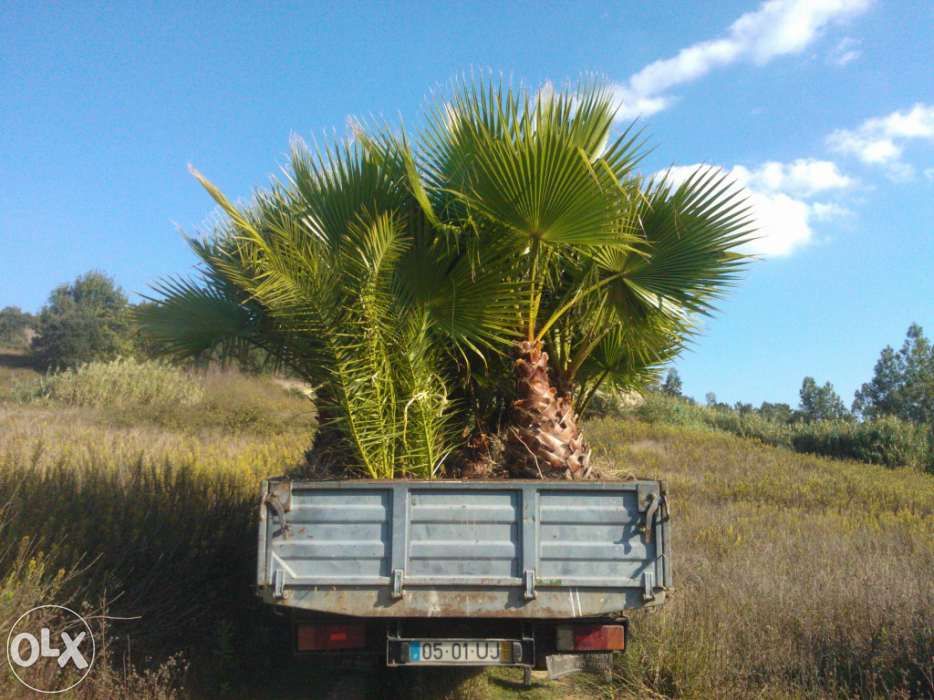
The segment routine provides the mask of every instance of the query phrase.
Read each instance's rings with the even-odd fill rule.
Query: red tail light
[[[362,648],[366,646],[365,631],[365,624],[306,624],[297,624],[296,630],[298,651],[325,651]]]
[[[557,627],[557,651],[606,651],[623,650],[625,646],[625,627],[621,625],[562,625]]]

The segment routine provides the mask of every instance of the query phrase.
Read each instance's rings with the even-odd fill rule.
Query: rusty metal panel
[[[259,594],[270,603],[304,609],[365,617],[466,617],[567,618],[604,614],[664,602],[664,589],[671,585],[667,511],[659,482],[439,481],[370,481],[292,482],[280,479],[264,483],[264,500],[261,513],[258,576]]]

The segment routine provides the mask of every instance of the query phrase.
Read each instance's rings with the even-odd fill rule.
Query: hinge
[[[276,479],[269,482],[269,490],[270,494],[276,497],[281,504],[284,511],[288,513],[291,509],[292,493],[292,482],[288,479]]]
[[[273,592],[273,597],[276,599],[284,599],[284,571],[281,569],[275,569],[272,576]]]
[[[644,587],[643,594],[643,601],[649,601],[654,600],[655,596],[654,589],[655,580],[654,573],[647,571],[643,575],[643,583]]]
[[[526,569],[524,572],[524,598],[527,600],[531,600],[536,597],[535,586],[535,569]]]
[[[264,497],[263,502],[274,511],[279,521],[280,535],[286,540],[289,536],[290,531],[285,514],[291,510],[291,480],[275,480],[268,483],[268,492]]]
[[[659,506],[660,498],[653,492],[648,495],[648,506],[645,511],[643,524],[640,528],[644,535],[646,544],[652,542],[654,526],[654,519]]]
[[[392,590],[391,594],[393,599],[401,599],[404,594],[404,590],[403,581],[404,573],[402,569],[394,569],[392,572]]]
[[[275,493],[271,493],[266,495],[263,502],[274,511],[279,522],[279,528],[282,539],[288,539],[290,533],[290,529],[286,519],[286,508]]]
[[[637,483],[637,506],[639,511],[643,512],[650,506],[652,501],[657,499],[659,492],[660,482],[648,481],[641,481]]]

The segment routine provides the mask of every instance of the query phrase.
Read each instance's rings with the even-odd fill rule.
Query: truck
[[[382,660],[389,667],[505,665],[523,667],[527,683],[533,669],[547,669],[554,678],[584,668],[599,654],[603,659],[626,648],[629,610],[661,605],[672,586],[668,501],[663,482],[648,480],[617,481],[471,480],[459,481],[365,480],[307,481],[278,477],[262,482],[258,532],[257,593],[266,602],[290,614],[293,652],[337,662],[362,655]]]

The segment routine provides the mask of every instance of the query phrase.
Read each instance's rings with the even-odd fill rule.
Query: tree
[[[313,451],[348,469],[357,463],[371,476],[426,475],[466,454],[465,462],[485,474],[482,456],[494,434],[501,434],[514,475],[587,476],[590,454],[576,417],[600,386],[643,387],[679,352],[694,329],[692,315],[708,313],[746,261],[735,249],[751,236],[749,209],[723,173],[702,169],[676,187],[664,178],[646,180],[634,174],[642,143],[629,129],[611,139],[615,111],[609,91],[595,85],[562,94],[533,94],[482,81],[458,86],[450,99],[434,110],[414,144],[404,132],[356,127],[353,140],[310,153],[302,144],[294,144],[288,182],[256,195],[253,206],[236,208],[203,175],[195,174],[228,217],[209,239],[192,243],[204,264],[202,281],[167,280],[158,287],[154,306],[140,320],[162,347],[179,356],[242,343],[262,346],[317,386],[323,421]]]
[[[907,331],[906,338],[900,350],[896,351],[890,346],[884,348],[875,366],[873,379],[857,390],[853,404],[853,412],[870,419],[891,415],[913,422],[934,425],[934,347],[924,334],[921,325],[912,324]]]
[[[672,368],[669,369],[664,382],[661,388],[662,392],[673,397],[682,397],[682,382],[676,369]]]
[[[74,282],[58,286],[51,294],[48,302],[38,314],[37,333],[32,342],[33,351],[50,367],[73,367],[85,362],[111,359],[131,350],[128,300],[111,278],[99,272],[93,271],[78,277]]]
[[[770,421],[780,423],[790,423],[794,421],[795,417],[795,412],[788,403],[780,403],[762,402],[758,411],[759,415],[763,418]]]
[[[723,411],[731,411],[732,409],[728,403],[718,401],[716,394],[713,392],[707,392],[705,395],[705,403],[707,408]]]
[[[35,319],[32,314],[22,311],[18,306],[8,306],[0,310],[0,346],[5,346],[15,348],[27,347],[29,343],[31,332],[35,323]]]
[[[849,413],[830,382],[826,382],[822,387],[818,386],[814,379],[808,376],[804,378],[799,394],[800,398],[799,410],[803,419],[809,422],[821,420],[843,419],[849,417]]]

